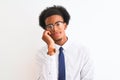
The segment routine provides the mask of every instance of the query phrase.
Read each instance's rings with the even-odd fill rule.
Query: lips
[[[59,37],[60,35],[60,33],[58,32],[56,32],[52,35],[55,37]]]

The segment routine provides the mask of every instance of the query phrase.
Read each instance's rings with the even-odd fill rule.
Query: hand
[[[49,31],[44,31],[43,34],[42,38],[47,44],[47,45],[52,47],[53,45],[54,47],[54,41],[50,35],[51,35],[51,32]]]
[[[54,41],[50,35],[51,35],[50,31],[44,31],[43,34],[42,39],[47,43],[48,47],[48,53],[49,55],[53,55],[55,53],[54,49],[55,50],[54,46],[55,42]]]

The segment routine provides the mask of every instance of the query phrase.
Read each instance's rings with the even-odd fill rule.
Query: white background
[[[120,80],[120,27],[120,4],[119,0],[0,0],[0,80],[35,80],[36,78],[37,71],[36,66],[35,55],[40,48],[45,44],[41,39],[42,34],[43,30],[39,27],[38,18],[41,11],[48,6],[51,6],[55,4],[65,6],[69,12],[71,16],[70,24],[68,25],[67,34],[68,35],[72,37],[76,41],[80,42],[85,45],[89,49],[94,61],[95,69],[95,80]]]

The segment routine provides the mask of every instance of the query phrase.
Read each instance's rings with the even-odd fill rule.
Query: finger
[[[51,32],[49,31],[45,31],[46,34],[51,35]]]

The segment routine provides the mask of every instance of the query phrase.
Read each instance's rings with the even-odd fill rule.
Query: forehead
[[[51,16],[50,16],[45,19],[45,23],[48,24],[54,23],[58,21],[63,21],[63,20],[62,16],[58,15],[53,15]]]

